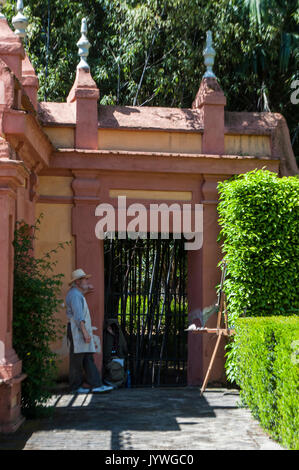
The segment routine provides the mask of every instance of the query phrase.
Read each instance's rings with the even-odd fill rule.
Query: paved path
[[[96,450],[254,450],[276,450],[282,449],[278,444],[272,441],[251,416],[249,410],[238,407],[239,397],[237,391],[222,389],[210,389],[205,392],[204,397],[200,397],[198,388],[185,387],[187,388],[133,389],[119,389],[107,394],[95,395],[81,395],[59,394],[52,397],[51,404],[55,406],[54,417],[33,421],[27,420],[15,434],[8,436],[0,435],[0,449],[51,450],[63,449]]]

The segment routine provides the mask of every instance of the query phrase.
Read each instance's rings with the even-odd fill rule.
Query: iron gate
[[[129,239],[120,240],[116,238],[105,240],[105,318],[117,318],[126,338],[129,352],[127,362],[131,375],[133,386],[186,385],[187,354],[187,334],[184,330],[187,326],[187,304],[186,285],[187,265],[183,239],[140,239],[135,240]]]

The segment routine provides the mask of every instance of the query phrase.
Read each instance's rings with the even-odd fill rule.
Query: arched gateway
[[[22,365],[12,346],[13,249],[12,244],[15,221],[23,219],[31,224],[42,211],[44,217],[36,250],[38,254],[70,239],[74,242],[62,252],[56,270],[65,274],[64,296],[73,270],[80,267],[93,276],[95,291],[88,299],[93,322],[102,338],[104,311],[104,241],[95,236],[95,227],[99,217],[95,216],[97,205],[104,203],[110,204],[118,215],[118,196],[126,196],[127,204],[141,203],[149,215],[150,204],[176,204],[180,211],[188,203],[192,209],[197,204],[203,205],[203,242],[201,248],[187,251],[187,286],[188,308],[191,321],[198,321],[194,312],[214,303],[216,299],[215,287],[220,281],[220,271],[217,265],[222,256],[217,237],[219,232],[217,208],[217,183],[233,175],[264,167],[283,175],[294,174],[296,168],[287,126],[282,115],[270,113],[225,112],[226,99],[211,69],[213,54],[209,35],[205,56],[208,69],[200,84],[198,92],[190,109],[98,105],[99,91],[92,77],[86,60],[87,56],[84,43],[80,50],[81,59],[74,84],[66,103],[37,102],[38,79],[22,44],[22,30],[12,31],[2,14],[0,20],[0,246],[0,431],[13,431],[23,422],[20,413],[20,391],[23,378]],[[215,339],[188,334],[188,385],[200,385],[205,374]],[[223,378],[223,347],[217,358],[211,381]],[[64,344],[54,345],[62,357],[67,353]],[[66,360],[61,367],[61,374],[66,373]],[[210,317],[209,325],[214,326],[215,318]],[[87,34],[84,22],[81,34]],[[63,307],[58,315],[65,316]],[[97,360],[100,367],[102,359],[99,355]]]

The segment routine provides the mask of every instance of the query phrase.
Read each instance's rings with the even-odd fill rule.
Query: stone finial
[[[89,49],[91,45],[88,40],[87,35],[86,37],[87,31],[87,22],[86,18],[83,18],[81,24],[81,36],[77,44],[78,50],[79,48],[78,54],[80,57],[80,61],[78,65],[77,66],[78,69],[85,69],[89,70],[89,66],[86,60],[89,54]]]
[[[4,19],[5,17],[2,12],[2,8],[6,2],[6,0],[0,0],[0,19]]]
[[[206,72],[203,76],[203,78],[212,77],[212,78],[216,78],[215,74],[214,74],[212,69],[214,62],[215,54],[216,54],[214,49],[212,45],[212,35],[211,31],[207,31],[206,36],[206,45],[203,52],[204,58],[204,62],[207,68]]]
[[[23,40],[26,36],[26,31],[28,24],[28,20],[23,14],[23,10],[24,6],[23,4],[23,0],[17,0],[17,15],[13,17],[12,22],[13,25],[15,29],[15,34]]]

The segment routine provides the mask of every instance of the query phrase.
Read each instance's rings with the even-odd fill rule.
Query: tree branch
[[[136,106],[138,95],[140,91],[143,80],[147,66],[150,56],[157,34],[159,30],[156,28],[147,54],[141,77],[140,78],[136,94],[133,101],[133,106]]]

